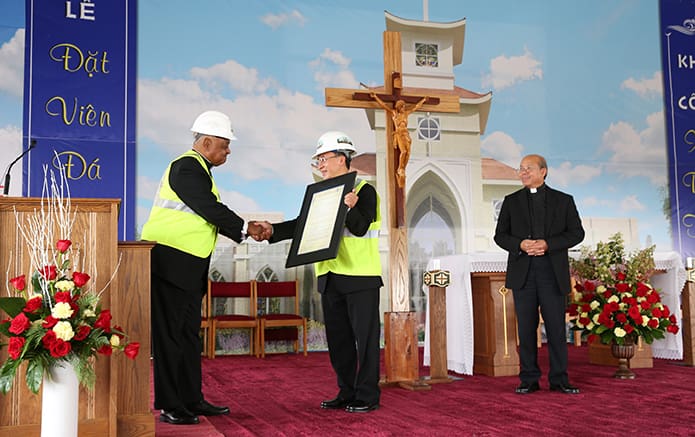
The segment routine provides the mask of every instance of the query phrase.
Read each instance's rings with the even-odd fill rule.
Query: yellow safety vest
[[[184,157],[192,157],[196,159],[209,175],[212,185],[212,192],[219,202],[219,193],[206,162],[196,151],[190,150],[177,158],[169,164],[161,180],[148,221],[144,225],[142,231],[142,239],[156,242],[163,245],[169,246],[200,258],[206,258],[211,254],[215,247],[218,231],[216,226],[208,222],[189,207],[182,201],[169,185],[169,176],[172,163]]]
[[[336,258],[315,263],[316,276],[320,276],[329,272],[352,276],[380,276],[382,272],[379,250],[379,231],[381,226],[380,207],[380,201],[377,193],[376,218],[370,225],[364,236],[357,236],[353,234],[345,227],[340,241]],[[361,180],[355,187],[357,194],[367,182]]]

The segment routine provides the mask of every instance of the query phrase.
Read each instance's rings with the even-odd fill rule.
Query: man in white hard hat
[[[315,263],[315,269],[324,317],[330,360],[337,377],[338,393],[334,398],[320,403],[322,409],[342,409],[351,413],[364,413],[378,409],[380,400],[379,376],[380,366],[380,340],[379,293],[382,285],[380,256],[378,248],[378,235],[381,224],[380,217],[379,197],[374,188],[362,180],[356,180],[354,189],[344,197],[344,203],[349,207],[336,258]],[[344,132],[328,131],[320,137],[313,158],[324,179],[336,177],[348,173],[352,157],[356,151],[352,141]],[[265,230],[262,235],[254,235],[255,240],[268,239],[271,243],[294,237],[297,219],[277,224],[261,223]]]
[[[199,424],[198,415],[210,416],[230,413],[228,407],[214,405],[205,400],[202,392],[201,369],[201,341],[199,337],[202,298],[206,291],[210,259],[219,233],[239,243],[246,237],[247,226],[244,220],[222,203],[211,172],[211,168],[226,163],[230,141],[235,139],[229,117],[218,111],[205,111],[196,118],[191,129],[194,134],[192,149],[173,160],[164,173],[148,220],[143,226],[142,239],[157,242],[151,252],[151,286],[154,387],[154,407],[161,410],[160,421],[175,424]],[[258,230],[255,225],[249,224],[249,231]]]

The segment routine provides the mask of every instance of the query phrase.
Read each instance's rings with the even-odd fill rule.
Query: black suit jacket
[[[583,240],[585,234],[572,196],[546,186],[546,198],[545,239],[548,245],[547,254],[550,258],[557,283],[560,289],[567,293],[571,290],[568,256],[568,249],[578,244]],[[501,209],[496,228],[494,239],[499,246],[508,251],[508,258],[505,287],[512,289],[519,289],[525,284],[531,258],[519,248],[522,240],[530,238],[532,233],[531,214],[529,209],[528,192],[526,187],[505,197]]]

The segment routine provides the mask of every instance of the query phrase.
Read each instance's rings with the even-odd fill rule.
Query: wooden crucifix
[[[386,382],[418,380],[418,354],[414,315],[410,314],[407,229],[405,219],[405,168],[410,150],[410,139],[407,127],[407,116],[416,111],[459,113],[460,109],[459,97],[451,94],[438,95],[434,91],[424,96],[402,94],[402,78],[401,41],[399,32],[385,31],[383,35],[384,53],[384,84],[385,92],[381,94],[360,90],[337,88],[326,88],[325,93],[326,106],[337,107],[384,109],[388,112],[386,127],[386,183],[390,257],[390,313],[386,314],[384,320],[386,344],[385,353]],[[399,141],[395,141],[394,133],[398,134]],[[405,159],[401,159],[402,153],[406,154]],[[407,339],[404,345],[400,339]],[[391,342],[389,338],[398,339]]]

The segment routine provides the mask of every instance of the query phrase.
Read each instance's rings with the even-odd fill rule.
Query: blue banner
[[[669,189],[673,246],[684,258],[695,256],[695,0],[660,0],[660,20],[665,118],[669,167]]]
[[[61,164],[65,167],[71,198],[121,198],[119,218],[119,240],[134,240],[135,220],[135,207],[136,26],[137,0],[26,0],[26,25],[23,138],[25,148],[35,145],[24,160],[23,195],[41,197],[45,165],[54,170]]]

